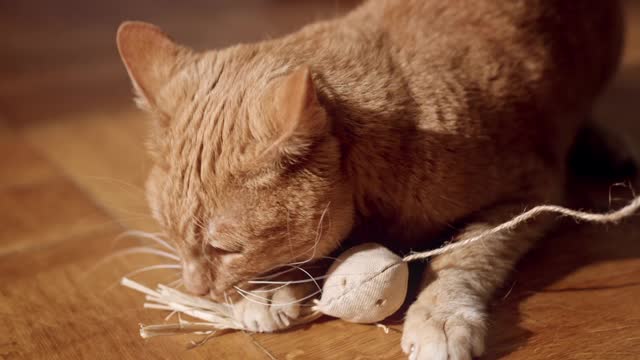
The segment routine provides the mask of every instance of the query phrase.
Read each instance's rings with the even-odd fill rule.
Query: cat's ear
[[[157,106],[158,96],[161,90],[170,80],[180,68],[182,64],[192,51],[177,44],[157,26],[142,22],[128,21],[121,24],[117,33],[117,46],[121,57],[136,91],[144,105]]]
[[[269,98],[271,111],[266,123],[268,136],[270,140],[269,149],[291,156],[300,155],[315,140],[326,134],[329,129],[329,122],[325,110],[319,101],[315,86],[310,69],[306,66],[302,66],[288,74],[274,80]]]

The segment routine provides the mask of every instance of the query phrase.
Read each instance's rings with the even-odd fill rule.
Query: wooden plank
[[[4,154],[0,158],[0,189],[6,187],[14,185],[21,185],[40,182],[51,178],[55,176],[56,170],[33,149],[24,142],[17,134],[2,123],[2,119],[0,119],[0,154]]]
[[[393,325],[387,335],[382,328],[371,325],[352,324],[339,320],[329,318],[320,320],[314,324],[296,329],[280,334],[261,334],[255,335],[256,339],[278,359],[374,359],[381,360],[400,359],[405,357],[400,349],[401,325]]]
[[[124,111],[112,111],[108,113],[87,113],[77,116],[69,116],[50,122],[35,125],[22,131],[29,142],[85,191],[110,214],[126,227],[153,231],[158,229],[149,214],[144,193],[144,183],[151,164],[147,156],[144,145],[146,137],[147,118],[144,114],[131,107]]]
[[[591,226],[567,226],[546,240],[540,248],[529,254],[519,266],[513,279],[494,303],[494,312],[487,358],[524,359],[635,359],[640,352],[640,309],[637,304],[640,291],[640,226],[636,220],[618,227],[602,228]]]
[[[20,250],[26,250],[34,246],[42,246],[72,236],[101,229],[109,226],[113,221],[92,201],[84,196],[76,186],[13,133],[8,131],[0,133],[0,150],[5,150],[6,156],[0,157],[0,211],[0,237],[1,243],[0,254],[5,254]]]
[[[122,249],[124,244],[114,245],[113,240],[121,230],[114,228],[109,230],[67,239],[53,246],[0,256],[0,354],[2,358],[94,359],[111,358],[131,358],[256,359],[265,358],[265,354],[253,344],[247,335],[240,333],[225,335],[210,341],[205,345],[192,350],[185,349],[190,337],[157,339],[145,342],[138,334],[138,322],[161,323],[165,315],[142,309],[143,297],[138,293],[116,286],[120,277],[137,268],[166,261],[140,256],[99,263],[116,249]],[[172,279],[178,274],[166,271],[141,278],[151,283]]]

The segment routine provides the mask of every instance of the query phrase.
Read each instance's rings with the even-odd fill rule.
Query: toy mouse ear
[[[128,21],[121,24],[117,33],[117,44],[120,55],[136,91],[139,97],[150,106],[156,106],[160,90],[164,87],[180,68],[183,59],[188,56],[191,50],[177,44],[157,26],[148,23],[133,21]]]

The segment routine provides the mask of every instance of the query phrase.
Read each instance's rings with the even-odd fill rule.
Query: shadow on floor
[[[522,259],[511,279],[495,298],[492,308],[490,332],[488,339],[486,359],[501,358],[526,345],[534,334],[522,326],[525,320],[521,307],[533,294],[565,292],[589,292],[640,285],[640,280],[635,281],[609,274],[606,283],[564,287],[556,288],[552,286],[589,265],[632,258],[640,258],[640,233],[637,222],[633,219],[616,226],[581,225],[565,221],[553,231],[532,251]],[[639,154],[640,126],[636,121],[638,106],[637,101],[640,97],[640,67],[622,69],[619,79],[604,96],[604,103],[597,114],[599,124],[614,126],[613,131],[623,135],[632,154]],[[623,186],[611,186],[623,180],[640,190],[640,181],[630,179],[626,178],[600,177],[595,178],[575,177],[569,182],[570,206],[575,208],[604,210],[624,206],[633,196],[632,190]],[[572,309],[570,302],[566,308]]]

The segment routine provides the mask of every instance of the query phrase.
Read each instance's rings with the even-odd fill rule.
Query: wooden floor
[[[115,241],[117,235],[129,229],[153,230],[155,225],[149,218],[141,188],[150,164],[143,148],[145,117],[132,106],[128,80],[117,56],[113,37],[120,20],[141,18],[161,25],[178,39],[198,48],[216,47],[283,34],[306,22],[340,13],[353,6],[354,1],[238,0],[185,1],[171,7],[160,1],[0,1],[0,358],[95,359],[401,359],[399,323],[387,334],[375,326],[354,325],[329,319],[282,334],[259,334],[233,333],[215,338],[197,349],[185,350],[190,337],[143,340],[138,336],[138,323],[162,322],[164,314],[142,309],[141,295],[115,285],[121,276],[141,266],[158,263],[160,259],[141,255],[120,257],[101,263],[109,254],[138,242],[130,239]],[[568,223],[559,228],[519,265],[512,279],[494,302],[487,359],[640,359],[640,221],[631,221],[616,227],[580,226]],[[596,111],[598,119],[618,130],[640,160],[640,4],[628,2],[629,21],[627,50],[621,74]],[[576,183],[576,197],[607,206],[607,184],[591,185]],[[159,273],[136,277],[147,284],[174,279],[175,273]],[[629,196],[628,192],[619,191],[618,197]]]

